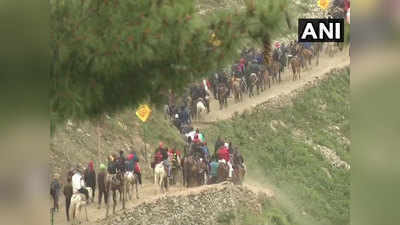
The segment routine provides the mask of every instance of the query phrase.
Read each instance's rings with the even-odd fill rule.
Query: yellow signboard
[[[149,106],[145,104],[146,105],[140,105],[136,112],[136,114],[138,117],[138,118],[144,122],[146,122],[148,119],[152,111],[151,110]]]
[[[317,5],[318,3],[318,5],[321,9],[325,10],[329,7],[330,1],[331,0],[318,0]]]
[[[214,31],[211,35],[210,43],[214,44],[212,45],[216,47],[217,47],[221,45],[221,41],[217,39],[215,34]]]

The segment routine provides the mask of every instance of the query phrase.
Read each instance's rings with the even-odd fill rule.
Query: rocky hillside
[[[195,188],[177,195],[171,195],[148,202],[139,205],[126,211],[123,215],[118,215],[100,223],[104,225],[130,225],[141,224],[164,225],[180,225],[225,224],[243,224],[249,222],[252,224],[289,224],[290,218],[282,211],[279,208],[270,191],[246,185],[242,186],[235,186],[229,183],[224,183],[205,187]],[[263,220],[253,221],[256,215],[263,215]]]

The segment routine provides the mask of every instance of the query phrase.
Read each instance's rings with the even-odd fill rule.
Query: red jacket
[[[158,150],[154,157],[154,160],[156,164],[159,164],[162,160],[163,162],[163,157],[161,152],[159,151]]]
[[[221,147],[218,151],[218,156],[219,160],[224,159],[226,160],[224,161],[228,162],[230,159],[229,151],[228,148],[227,148],[225,146]]]

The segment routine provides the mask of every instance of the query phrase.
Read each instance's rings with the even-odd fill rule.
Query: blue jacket
[[[310,43],[312,42],[304,42],[303,45],[306,49],[311,49],[312,44]]]
[[[210,164],[211,169],[210,173],[212,177],[217,177],[218,175],[218,166],[219,166],[218,162],[214,161],[213,160]]]

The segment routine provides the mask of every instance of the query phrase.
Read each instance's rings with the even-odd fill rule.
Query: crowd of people
[[[96,190],[96,186],[98,190],[98,208],[100,208],[103,200],[107,205],[109,193],[106,182],[106,178],[108,175],[112,176],[118,173],[132,172],[137,175],[139,184],[140,186],[142,183],[142,178],[138,155],[133,151],[128,154],[126,158],[124,155],[124,151],[119,151],[119,155],[114,153],[109,156],[107,166],[102,163],[99,166],[99,172],[96,177],[96,173],[93,160],[89,162],[87,168],[84,169],[79,165],[69,171],[66,176],[66,182],[62,188],[60,178],[60,174],[54,174],[53,179],[50,185],[50,194],[53,200],[53,206],[52,210],[55,212],[59,212],[59,197],[62,189],[63,189],[63,193],[65,197],[65,208],[67,221],[71,220],[69,211],[71,203],[71,199],[74,194],[83,193],[86,197],[87,203],[94,202]]]
[[[59,174],[55,174],[50,185],[50,193],[53,199],[53,212],[59,212],[59,197],[62,191],[65,197],[66,218],[69,222],[70,218],[69,208],[71,204],[71,199],[74,194],[83,194],[86,198],[88,204],[93,203],[96,195],[98,196],[98,208],[100,208],[103,200],[107,205],[108,201],[109,191],[106,187],[107,185],[107,176],[113,176],[119,173],[123,174],[129,172],[136,174],[140,185],[142,184],[142,178],[138,155],[133,151],[124,156],[124,151],[119,151],[119,154],[113,153],[108,158],[108,165],[100,163],[98,173],[96,173],[94,166],[94,162],[90,161],[85,169],[78,165],[66,174],[66,182],[62,187]],[[168,180],[172,179],[172,168],[183,171],[184,167],[183,161],[188,158],[192,158],[195,162],[200,161],[206,165],[205,173],[208,178],[206,184],[210,184],[222,181],[218,179],[219,173],[219,167],[222,163],[229,168],[227,175],[227,180],[232,178],[235,167],[239,167],[244,168],[244,161],[237,148],[233,147],[232,143],[223,140],[219,137],[214,146],[214,151],[212,154],[205,139],[205,135],[196,129],[193,135],[189,135],[183,151],[181,151],[176,148],[169,148],[161,141],[154,152],[153,160],[150,167],[154,168],[158,164],[162,163],[168,175]]]
[[[282,80],[281,75],[287,68],[293,70],[291,60],[299,60],[300,69],[308,68],[311,63],[311,59],[315,58],[318,65],[319,59],[319,54],[322,50],[322,43],[300,43],[296,40],[292,40],[287,43],[276,41],[273,46],[271,56],[266,56],[263,51],[255,48],[247,48],[243,49],[238,60],[234,62],[230,67],[223,68],[211,73],[200,81],[190,84],[183,95],[178,97],[170,90],[168,98],[168,102],[165,106],[165,116],[169,118],[176,127],[183,133],[185,128],[191,124],[193,120],[198,119],[198,103],[201,102],[206,108],[205,113],[209,113],[212,109],[210,107],[210,100],[213,98],[218,101],[221,109],[227,106],[229,97],[238,100],[236,95],[247,95],[251,97],[255,96],[255,92],[259,93],[266,90],[267,84],[269,88],[272,83],[278,83]],[[235,89],[235,82],[238,82],[238,90]]]

